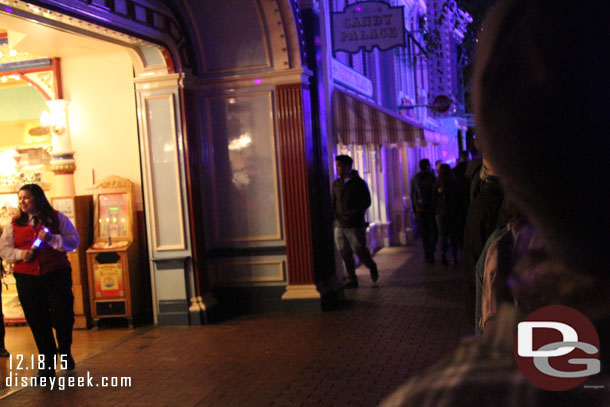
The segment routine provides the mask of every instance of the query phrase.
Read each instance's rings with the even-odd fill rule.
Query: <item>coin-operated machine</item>
[[[51,203],[54,208],[68,217],[79,234],[80,238],[80,244],[78,248],[72,252],[67,253],[72,269],[72,286],[74,297],[74,309],[75,319],[74,328],[81,329],[88,329],[91,325],[91,318],[86,255],[86,251],[91,243],[92,230],[91,229],[93,212],[92,211],[92,195],[83,195],[81,196],[59,197],[51,197]]]
[[[127,179],[116,176],[110,176],[94,186],[94,230],[93,243],[87,251],[87,257],[91,311],[95,327],[101,318],[126,318],[132,328],[134,317],[143,312],[143,280],[140,270],[138,236],[133,195],[133,183]]]

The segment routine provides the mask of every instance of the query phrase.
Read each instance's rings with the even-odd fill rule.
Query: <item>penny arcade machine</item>
[[[111,176],[95,185],[93,193],[94,207],[94,229],[93,244],[86,252],[87,258],[91,312],[94,326],[98,325],[99,320],[105,318],[125,318],[133,328],[133,319],[143,312],[143,279],[140,273],[138,235],[136,228],[133,183],[127,179],[116,176]]]

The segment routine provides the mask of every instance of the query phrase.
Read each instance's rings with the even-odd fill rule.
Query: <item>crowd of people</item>
[[[430,264],[435,264],[435,254],[438,243],[440,247],[441,261],[444,266],[449,266],[449,255],[454,265],[458,265],[459,261],[458,253],[464,249],[464,232],[466,218],[472,194],[479,189],[479,170],[482,161],[477,156],[471,161],[469,151],[462,151],[456,166],[452,169],[450,165],[439,160],[435,164],[436,174],[431,168],[430,160],[425,158],[419,161],[420,170],[411,181],[411,202],[418,229],[423,241],[425,261]]]
[[[467,214],[463,257],[464,275],[469,284],[468,306],[475,310],[475,324],[481,335],[463,341],[453,354],[411,379],[381,403],[381,407],[416,406],[578,406],[607,406],[610,395],[610,351],[610,319],[608,263],[604,256],[610,239],[610,197],[607,180],[610,163],[607,156],[610,117],[604,109],[610,90],[610,57],[601,38],[609,38],[610,5],[606,2],[586,1],[577,7],[566,0],[499,0],[484,21],[476,55],[473,82],[475,121],[483,162]],[[578,310],[591,321],[599,337],[599,372],[587,378],[586,384],[561,392],[543,390],[530,383],[518,367],[514,357],[516,325],[533,312],[547,305],[560,305]],[[570,362],[577,366],[582,360],[572,358]]]
[[[469,318],[473,318],[475,334],[480,334],[494,319],[499,303],[513,300],[509,285],[514,255],[516,248],[535,244],[535,237],[525,217],[506,196],[496,173],[488,160],[477,152],[471,160],[469,151],[462,151],[454,169],[441,161],[435,162],[436,176],[430,167],[429,159],[420,160],[420,172],[412,179],[411,192],[413,210],[422,239],[426,263],[434,264],[437,244],[440,248],[442,265],[449,266],[448,255],[452,256],[454,266],[459,264],[457,253],[461,252],[461,267],[464,295],[464,308]]]

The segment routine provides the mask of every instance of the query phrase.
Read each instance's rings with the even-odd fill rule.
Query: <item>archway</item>
[[[206,293],[216,289],[251,288],[266,290],[276,302],[319,304],[320,297],[315,285],[311,207],[314,197],[310,190],[314,161],[321,161],[312,145],[308,71],[304,66],[306,56],[297,1],[240,0],[240,7],[229,7],[225,2],[184,0],[172,3],[171,11],[163,2],[125,0],[86,2],[74,0],[59,3],[52,1],[18,2],[0,6],[2,11],[71,33],[101,40],[121,47],[131,55],[142,168],[143,201],[146,207],[147,242],[156,323],[200,324],[214,299]],[[235,108],[258,120],[250,124],[265,155],[255,154],[249,158],[266,178],[262,190],[253,188],[245,195],[253,213],[266,213],[266,199],[270,202],[273,234],[262,230],[264,221],[255,226],[252,233],[240,235],[239,226],[219,233],[218,225],[222,225],[223,185],[214,184],[214,171],[224,171],[225,175],[240,171],[237,156],[244,153],[229,148],[234,137],[229,134],[229,118]],[[256,40],[258,45],[237,50],[226,45],[235,42]],[[223,148],[232,167],[216,160],[218,148]],[[251,49],[261,58],[247,58]],[[220,111],[224,115],[220,119],[211,113]],[[264,112],[257,111],[261,100]],[[240,30],[249,35],[239,37]],[[260,122],[258,116],[270,118]],[[241,55],[237,60],[230,55]]]

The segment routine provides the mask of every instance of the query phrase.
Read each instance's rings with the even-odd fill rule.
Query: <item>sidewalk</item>
[[[131,377],[130,388],[67,388],[63,391],[31,388],[18,391],[0,401],[2,407],[23,406],[186,406],[256,407],[309,406],[373,406],[411,375],[428,366],[455,348],[459,337],[470,333],[470,325],[461,309],[459,269],[424,265],[420,247],[383,248],[375,257],[380,271],[379,283],[372,285],[366,268],[358,268],[360,289],[346,291],[346,305],[333,311],[305,314],[271,314],[248,316],[214,325],[198,327],[164,327],[138,331],[136,335],[118,340],[115,346],[79,362],[72,376],[81,377],[92,376],[98,385],[101,377]]]

